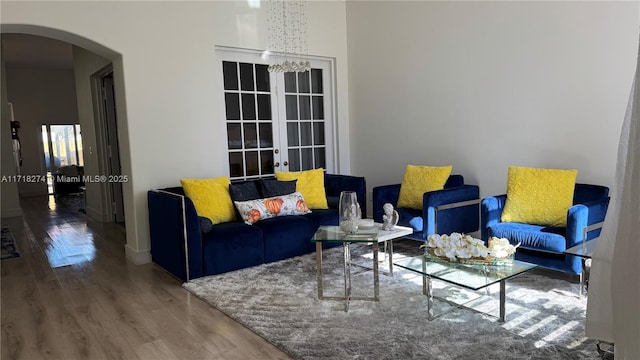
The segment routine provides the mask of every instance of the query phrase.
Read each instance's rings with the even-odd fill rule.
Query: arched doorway
[[[0,28],[0,34],[4,37],[15,35],[29,36],[33,38],[50,39],[66,44],[73,49],[72,70],[75,76],[77,116],[81,127],[83,144],[82,157],[85,163],[85,174],[89,176],[108,176],[112,174],[113,170],[108,160],[113,157],[113,148],[106,138],[116,139],[126,125],[124,97],[110,96],[113,101],[111,110],[114,116],[119,115],[117,129],[113,129],[109,135],[109,130],[104,124],[104,107],[98,106],[102,100],[102,90],[96,87],[95,74],[106,66],[110,66],[114,93],[124,92],[121,55],[115,51],[81,36],[46,27],[27,25],[3,24]],[[123,198],[122,190],[119,191],[120,198],[120,204],[115,204],[113,195],[114,189],[110,182],[95,181],[86,184],[86,212],[92,219],[103,222],[123,222],[124,218],[120,212],[117,218],[114,208],[118,205],[118,209],[123,209],[122,203],[128,200]],[[129,154],[122,154],[116,149],[115,153],[119,159]],[[3,57],[11,53],[3,50]]]

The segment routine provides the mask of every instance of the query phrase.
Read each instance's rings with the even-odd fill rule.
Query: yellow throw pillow
[[[275,174],[278,181],[286,181],[297,180],[296,185],[296,191],[301,193],[307,205],[311,209],[328,209],[325,189],[324,184],[324,169],[320,168],[316,169],[298,172],[282,172],[276,171]]]
[[[423,209],[423,193],[443,189],[446,182],[451,174],[452,166],[436,167],[429,166],[407,165],[401,185],[397,207],[419,209]]]
[[[236,218],[234,206],[230,196],[229,189],[230,179],[225,176],[220,177],[200,179],[182,179],[180,180],[186,196],[190,198],[193,202],[198,216],[209,218],[213,224],[234,221]]]
[[[500,221],[507,222],[513,222],[542,225],[557,227],[566,227],[568,210],[572,205],[577,174],[577,170],[547,169],[510,166],[508,170],[507,191],[507,197]]]

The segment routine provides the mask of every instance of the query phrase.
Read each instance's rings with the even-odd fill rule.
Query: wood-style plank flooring
[[[1,222],[10,226],[21,257],[1,261],[1,359],[154,359],[289,359],[290,357],[252,332],[181,288],[181,283],[155,264],[135,265],[125,260],[124,247],[126,242],[124,229],[119,225],[93,222],[75,207],[66,204],[67,198],[56,201],[51,197],[22,198],[23,217],[3,218]]]

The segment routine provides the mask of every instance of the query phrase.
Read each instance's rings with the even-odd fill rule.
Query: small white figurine
[[[399,219],[399,215],[397,211],[396,211],[391,203],[385,203],[383,206],[384,215],[383,216],[383,223],[382,230],[392,230],[397,223]]]

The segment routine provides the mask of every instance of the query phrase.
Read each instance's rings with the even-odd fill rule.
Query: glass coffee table
[[[531,270],[537,267],[537,265],[516,260],[514,260],[512,265],[504,265],[498,266],[490,265],[464,264],[452,262],[440,261],[435,261],[427,256],[421,255],[414,257],[407,258],[394,262],[395,265],[422,275],[423,279],[423,294],[427,296],[427,300],[428,320],[432,320],[441,315],[434,316],[433,311],[432,278],[451,284],[475,291],[487,288],[492,284],[500,283],[500,309],[499,322],[505,322],[505,292],[507,280]],[[453,303],[457,306],[462,306],[461,304]],[[449,302],[446,298],[441,300]]]
[[[389,271],[392,276],[393,272],[393,240],[414,233],[411,228],[399,226],[395,226],[393,230],[380,230],[381,224],[375,223],[373,228],[367,229],[360,229],[356,234],[348,234],[340,230],[339,226],[321,226],[316,232],[311,240],[316,243],[317,278],[318,284],[318,299],[323,300],[345,300],[345,311],[349,311],[349,300],[362,300],[379,301],[379,282],[378,257],[379,243],[384,243],[387,249],[387,254],[389,258]],[[351,257],[349,245],[353,243],[371,243],[373,254],[373,267],[368,269],[373,271],[374,285],[374,290],[373,297],[355,297],[351,295]],[[341,242],[343,245],[344,269],[344,296],[324,296],[323,285],[322,256],[324,242]]]

